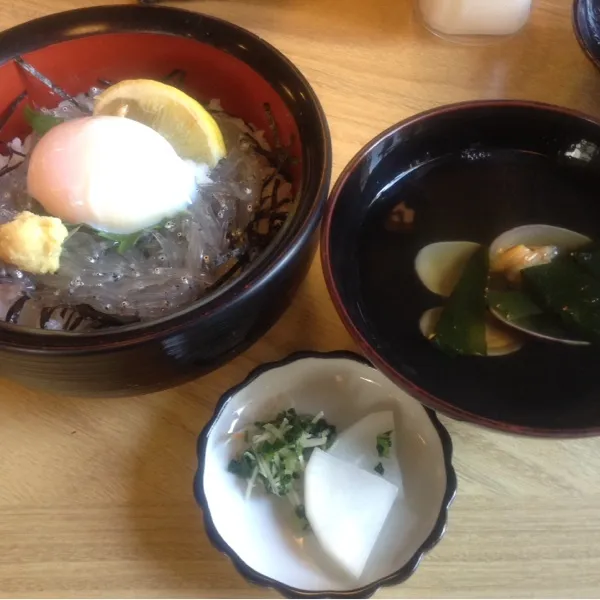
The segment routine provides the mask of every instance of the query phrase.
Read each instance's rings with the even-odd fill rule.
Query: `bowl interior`
[[[202,478],[208,512],[219,535],[243,563],[263,576],[297,589],[308,591],[353,590],[395,573],[414,557],[432,532],[440,514],[447,486],[444,452],[439,435],[425,409],[399,389],[377,370],[355,360],[306,358],[266,371],[237,392],[226,402],[208,433]],[[327,420],[342,430],[370,412],[385,409],[394,410],[398,442],[396,449],[402,475],[401,491],[360,581],[354,580],[340,571],[322,552],[313,536],[301,531],[289,502],[255,491],[246,502],[244,483],[227,471],[228,462],[242,449],[231,434],[258,420],[273,418],[279,411],[289,407],[316,414],[323,409]]]
[[[175,71],[183,72],[184,78],[180,88],[206,105],[213,99],[219,100],[224,110],[263,130],[271,145],[275,142],[265,105],[270,106],[283,146],[289,146],[292,155],[301,158],[299,133],[295,119],[283,99],[261,75],[240,59],[209,44],[185,37],[156,33],[134,32],[101,33],[58,42],[27,53],[22,56],[54,83],[73,95],[87,91],[101,80],[112,82],[133,78],[146,78],[163,80]],[[26,73],[11,60],[7,60],[0,68],[0,115],[24,90],[36,105],[52,108],[61,100],[34,77]],[[23,110],[18,110],[2,128],[2,139],[10,139],[28,132],[23,116]],[[301,162],[294,165],[296,185],[301,172]]]
[[[422,401],[454,416],[509,430],[533,433],[578,433],[600,428],[600,382],[596,374],[600,353],[594,348],[583,349],[528,339],[521,351],[504,357],[448,357],[425,339],[417,326],[424,311],[443,304],[443,299],[427,290],[415,272],[415,256],[427,244],[443,241],[470,241],[488,245],[501,233],[515,226],[539,223],[569,228],[596,239],[600,236],[599,166],[600,126],[590,120],[549,106],[516,103],[485,103],[448,107],[416,118],[384,136],[357,158],[338,183],[325,227],[323,259],[333,297],[347,325],[373,362]]]
[[[270,160],[278,163],[287,157],[280,170],[291,181],[294,203],[287,219],[272,220],[273,210],[263,210],[254,227],[263,237],[258,240],[261,251],[243,270],[177,313],[150,321],[97,332],[77,333],[31,330],[35,335],[26,336],[24,327],[2,324],[7,343],[37,348],[39,334],[44,336],[47,347],[97,346],[108,336],[113,340],[134,340],[141,328],[147,334],[163,333],[166,326],[178,329],[194,318],[229,310],[231,305],[244,301],[284,269],[288,258],[306,243],[318,216],[330,171],[329,141],[326,123],[317,99],[304,78],[285,57],[258,37],[230,23],[188,11],[162,7],[118,6],[101,6],[60,13],[25,23],[0,34],[0,140],[4,142],[28,132],[23,113],[25,105],[30,99],[38,106],[54,107],[60,100],[35,78],[18,67],[12,59],[19,55],[70,94],[81,93],[98,84],[98,79],[111,81],[143,77],[163,79],[177,70],[185,73],[185,80],[177,85],[201,101],[219,100],[223,109],[261,130],[273,149],[279,141],[284,152],[275,151]],[[29,97],[21,100],[15,112],[10,105],[25,91]],[[268,104],[272,118],[264,107]]]

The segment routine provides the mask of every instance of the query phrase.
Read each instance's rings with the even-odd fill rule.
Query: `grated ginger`
[[[54,273],[59,269],[62,246],[68,235],[68,230],[60,219],[53,217],[41,216],[25,211],[18,214],[14,220],[0,226],[0,259],[15,266],[20,269],[36,274]]]

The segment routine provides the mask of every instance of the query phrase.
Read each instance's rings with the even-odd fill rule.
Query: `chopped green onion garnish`
[[[391,437],[392,431],[390,431],[377,435],[376,442],[376,449],[379,457],[389,458],[390,454],[390,450],[392,445],[392,441]]]
[[[243,439],[249,446],[238,459],[232,460],[229,465],[229,471],[248,481],[246,497],[250,495],[257,482],[261,482],[266,491],[280,497],[287,497],[300,519],[308,526],[301,498],[300,484],[306,464],[314,448],[319,447],[325,450],[331,446],[336,434],[336,428],[325,421],[322,411],[315,416],[299,416],[294,409],[289,409],[278,414],[271,422],[257,422],[243,433]]]

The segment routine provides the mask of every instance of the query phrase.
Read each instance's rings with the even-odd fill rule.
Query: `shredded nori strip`
[[[133,317],[117,316],[102,312],[95,309],[92,306],[84,304],[79,304],[74,307],[83,317],[96,321],[103,326],[110,327],[120,326],[137,323],[141,320],[137,317]]]
[[[16,111],[21,103],[27,96],[27,91],[23,91],[20,95],[15,98],[0,117],[0,131],[1,131]],[[25,155],[11,148],[6,141],[2,141],[1,143],[5,148],[8,154],[9,161],[15,155],[25,157]],[[9,173],[16,169],[21,163],[14,165],[7,165],[0,169],[0,177]]]
[[[11,146],[4,142],[0,142],[1,145],[4,146],[5,151],[8,153],[8,157],[9,159],[13,157],[13,156],[17,156],[22,158],[26,158],[26,154],[18,151],[11,147]]]
[[[9,173],[13,171],[19,167],[21,163],[16,164],[12,165],[7,165],[1,169],[0,170],[0,177]]]
[[[187,75],[186,71],[179,69],[174,69],[163,79],[163,83],[176,87],[182,86],[184,82]]]
[[[32,65],[19,56],[12,59],[24,70],[30,74],[47,87],[54,93],[74,106],[78,109],[85,113],[89,113],[88,109],[82,105],[73,97],[60,87],[52,82],[51,80],[40,72]]]
[[[244,137],[256,152],[263,156],[270,164],[274,171],[266,176],[262,184],[261,196],[258,208],[253,218],[245,229],[242,239],[246,239],[246,250],[229,270],[207,289],[214,290],[227,281],[251,262],[253,254],[263,251],[268,247],[287,219],[288,213],[281,210],[287,204],[292,202],[292,198],[284,198],[278,200],[279,190],[283,180],[290,180],[291,176],[285,173],[287,165],[290,161],[289,151],[281,147],[281,140],[277,126],[269,104],[265,102],[264,107],[274,142],[275,151],[267,151],[260,144],[258,138],[249,133],[245,133]]]
[[[5,319],[5,323],[17,324],[23,308],[29,299],[27,296],[21,296],[12,305],[7,312]]]
[[[0,131],[6,125],[8,121],[16,111],[21,102],[27,97],[27,91],[23,91],[18,97],[14,99],[0,117]]]
[[[235,273],[243,269],[250,260],[246,252],[242,257],[235,262],[226,272],[217,279],[214,283],[207,287],[207,291],[211,291],[220,287],[235,275]]]
[[[85,317],[76,309],[72,307],[64,307],[56,306],[54,307],[45,307],[40,312],[40,318],[39,322],[40,328],[45,329],[47,324],[54,316],[57,311],[58,311],[60,318],[64,321],[62,330],[73,332],[82,324],[85,319]]]
[[[57,307],[45,307],[41,309],[40,314],[39,324],[42,329],[45,329],[46,325],[51,318]]]
[[[97,328],[121,326],[134,323],[139,322],[139,318],[135,317],[118,317],[101,312],[88,305],[79,304],[75,306],[66,306],[62,305],[56,306],[44,307],[40,312],[38,324],[40,328],[45,329],[46,325],[55,315],[57,311],[59,316],[64,322],[63,331],[74,331],[87,319],[93,322],[93,328]],[[5,319],[5,323],[17,324],[26,303],[32,299],[28,295],[23,295],[18,298],[8,310]]]
[[[269,103],[264,103],[263,108],[267,116],[269,127],[273,136],[274,144],[274,148],[278,149],[282,147],[279,131]]]

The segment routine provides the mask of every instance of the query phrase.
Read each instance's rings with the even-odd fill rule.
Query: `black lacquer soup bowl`
[[[582,49],[592,63],[600,70],[600,2],[597,0],[574,0],[572,17],[575,36]]]
[[[428,406],[453,417],[513,433],[550,436],[594,435],[600,433],[600,354],[597,344],[574,346],[527,335],[519,338],[519,344],[496,355],[454,354],[440,350],[421,319],[426,311],[451,303],[427,280],[448,262],[449,252],[455,242],[467,242],[458,249],[469,254],[478,245],[491,249],[492,240],[517,227],[542,225],[551,228],[565,228],[595,241],[600,234],[600,124],[585,116],[550,105],[513,101],[485,101],[444,107],[419,115],[389,129],[363,148],[344,171],[332,192],[322,231],[322,261],[329,290],[346,327],[371,361],[395,382]]]

